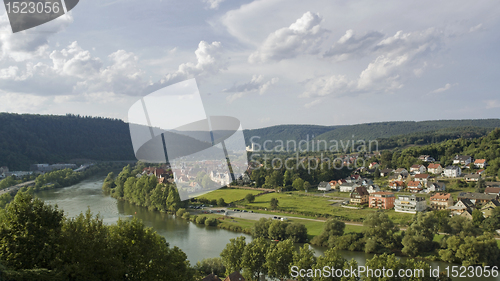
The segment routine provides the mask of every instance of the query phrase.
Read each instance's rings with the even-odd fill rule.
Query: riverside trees
[[[99,217],[93,217],[90,211],[71,219],[65,218],[63,212],[24,192],[19,192],[14,199],[6,208],[0,210],[0,263],[7,267],[1,275],[8,280],[12,278],[26,280],[30,278],[36,280],[176,280],[180,281],[189,280],[192,276],[186,256],[178,247],[170,248],[164,238],[151,229],[146,227],[139,220],[119,221],[116,225],[106,226]]]

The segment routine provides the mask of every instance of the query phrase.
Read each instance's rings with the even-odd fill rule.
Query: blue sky
[[[321,0],[303,1],[268,0],[249,1],[215,0],[160,1],[113,0],[84,0],[67,15],[49,23],[20,33],[12,34],[4,8],[0,8],[0,111],[41,114],[75,114],[118,118],[126,120],[129,107],[141,96],[145,88],[153,84],[167,85],[195,77],[208,114],[233,116],[240,119],[244,128],[255,128],[281,124],[304,124],[335,125],[397,120],[413,120],[498,118],[500,106],[498,67],[500,60],[498,49],[499,41],[500,6],[494,1],[340,1]]]

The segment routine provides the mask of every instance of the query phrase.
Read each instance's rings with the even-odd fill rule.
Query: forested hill
[[[130,136],[128,124],[121,120],[113,119],[72,116],[14,114],[0,113],[0,166],[8,166],[10,170],[28,170],[30,164],[39,163],[52,163],[65,162],[77,158],[81,158],[97,160],[135,160]]]
[[[120,120],[95,117],[82,117],[71,115],[64,116],[16,114],[0,113],[0,166],[7,166],[12,170],[28,170],[30,164],[39,163],[51,163],[64,162],[77,158],[112,161],[117,160],[135,160],[130,137],[128,124]],[[482,120],[450,120],[411,122],[407,121],[399,122],[387,122],[342,126],[290,125],[282,125],[265,128],[244,131],[246,145],[250,145],[250,139],[255,135],[254,141],[261,144],[266,140],[299,141],[308,139],[345,140],[352,139],[352,134],[356,140],[361,139],[369,140],[380,139],[381,148],[388,148],[405,146],[411,144],[427,144],[461,137],[470,138],[484,136],[494,128],[500,126],[500,119],[486,119]]]

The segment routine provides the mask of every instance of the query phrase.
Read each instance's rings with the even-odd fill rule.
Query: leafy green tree
[[[195,266],[195,269],[199,272],[200,272],[201,276],[205,276],[210,274],[213,273],[216,275],[221,276],[225,274],[226,269],[222,261],[222,258],[218,257],[214,258],[207,258],[197,262]]]
[[[219,221],[215,218],[207,218],[204,223],[207,226],[216,226],[218,222]]]
[[[396,233],[400,230],[399,229],[388,216],[385,212],[374,212],[369,214],[363,223],[365,230],[363,231],[366,243],[365,248],[365,252],[370,253],[372,252],[387,251],[397,248],[398,244]]]
[[[468,236],[475,236],[480,234],[481,230],[476,227],[475,226],[471,220],[465,217],[461,216],[453,216],[449,221],[450,230],[449,234],[455,235]]]
[[[306,191],[308,191],[310,189],[311,185],[308,181],[305,181],[303,185],[303,189]]]
[[[433,240],[434,236],[437,232],[437,226],[438,228],[437,220],[433,213],[418,213],[411,224],[408,228],[402,240],[403,247],[402,252],[405,254],[413,257],[423,253],[433,250],[434,246]]]
[[[286,238],[291,240],[296,243],[302,243],[306,242],[308,238],[307,233],[307,229],[305,225],[300,223],[295,222],[288,224],[286,227]]]
[[[222,259],[223,263],[226,268],[226,274],[228,275],[235,271],[241,271],[242,267],[243,267],[242,263],[242,259],[246,245],[245,238],[244,236],[241,236],[237,238],[230,239],[230,243],[226,244],[226,246],[223,250],[220,255]]]
[[[311,269],[315,266],[316,262],[316,258],[314,254],[314,251],[310,248],[309,244],[304,244],[303,247],[300,247],[299,251],[295,251],[293,255],[293,262],[291,265],[295,266],[300,269]],[[302,277],[300,276],[296,279],[300,281],[305,280],[309,281],[310,280],[314,280],[310,277]]]
[[[318,257],[316,264],[312,267],[313,271],[316,270],[320,270],[322,271],[324,267],[339,269],[344,268],[346,261],[341,255],[334,247],[325,251],[323,255]],[[311,280],[318,281],[328,281],[333,280],[338,281],[342,280],[342,276],[326,276],[322,275],[321,278],[319,275]]]
[[[110,194],[116,186],[115,181],[115,176],[113,172],[110,172],[105,179],[103,184],[102,188],[105,193],[106,194]]]
[[[279,203],[278,199],[273,197],[274,198],[271,198],[270,204],[270,208],[273,209],[273,210],[278,208],[279,204]]]
[[[487,218],[483,221],[483,225],[484,229],[488,231],[493,232],[498,229],[500,229],[500,207],[496,207],[492,212],[492,214]]]
[[[290,170],[286,170],[283,177],[283,186],[286,186],[290,184],[292,180],[292,174]]]
[[[304,180],[300,179],[302,178],[298,178],[294,180],[292,184],[293,189],[298,190],[304,190]]]
[[[343,235],[345,227],[345,223],[335,219],[328,219],[324,225],[323,232],[319,235],[314,237],[311,243],[314,245],[322,246],[326,247],[330,245],[328,245],[329,239],[334,239],[338,237]]]
[[[269,227],[271,223],[271,221],[270,219],[262,218],[260,220],[255,223],[252,229],[252,236],[256,238],[262,237],[263,238],[269,238]]]
[[[268,237],[273,240],[282,240],[286,239],[286,232],[287,226],[288,224],[279,220],[274,220],[270,223],[268,231]]]
[[[53,261],[56,259],[58,250],[57,248],[60,243],[63,220],[63,212],[49,205],[45,205],[41,200],[25,192],[18,192],[14,199],[6,208],[4,212],[0,212],[0,258],[6,266],[15,269],[28,269],[41,268],[54,269]]]
[[[219,198],[217,201],[217,206],[222,207],[228,206],[227,205],[223,198]]]
[[[245,201],[248,203],[253,203],[255,200],[255,196],[251,193],[247,194],[245,197]]]
[[[289,240],[284,240],[272,245],[268,250],[266,254],[266,262],[265,264],[268,271],[268,276],[272,278],[288,278],[290,275],[289,267],[293,260],[294,246],[293,241]]]
[[[484,218],[483,214],[480,209],[475,209],[474,211],[473,209],[472,216],[473,220],[473,224],[477,227],[481,226],[481,225],[485,218]]]
[[[254,280],[258,280],[261,274],[268,274],[265,266],[266,258],[266,253],[269,247],[269,242],[264,238],[260,237],[255,239],[251,242],[247,244],[243,252],[242,261],[242,266],[243,270],[250,279]]]

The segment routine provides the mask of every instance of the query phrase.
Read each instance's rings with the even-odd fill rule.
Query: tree
[[[294,246],[293,241],[289,240],[284,240],[272,245],[268,250],[266,254],[266,261],[265,265],[268,271],[268,276],[272,278],[286,278],[290,276],[289,266],[293,261]]]
[[[479,227],[481,225],[485,218],[484,218],[483,214],[480,209],[476,209],[472,211],[473,224],[477,227]]]
[[[242,259],[242,267],[244,272],[252,279],[258,280],[261,274],[266,274],[267,272],[265,266],[267,249],[269,248],[269,244],[265,238],[260,237],[255,239],[251,242],[247,244],[243,252]]]
[[[268,237],[273,240],[282,240],[286,239],[286,231],[287,223],[279,220],[273,220],[269,226],[268,233]]]
[[[291,239],[293,242],[298,243],[303,243],[307,241],[307,229],[305,225],[300,223],[295,222],[288,224],[286,227],[286,235],[287,239]]]
[[[402,240],[403,247],[402,252],[405,254],[413,257],[417,255],[422,253],[431,251],[434,245],[433,240],[434,236],[437,232],[437,226],[438,228],[437,220],[433,213],[429,213],[425,214],[419,212],[414,218],[414,220],[408,228]]]
[[[373,212],[375,213],[370,213],[364,221],[363,224],[366,228],[363,232],[366,241],[365,250],[366,253],[374,252],[385,251],[393,249],[397,247],[398,242],[396,238],[396,233],[400,230],[390,219],[386,213],[382,212]]]
[[[304,180],[300,178],[298,178],[294,180],[292,184],[293,189],[298,190],[303,190],[304,188]]]
[[[246,195],[245,198],[246,202],[249,203],[253,203],[255,200],[255,196],[251,193],[250,193]]]
[[[483,225],[484,229],[488,231],[493,232],[498,229],[500,229],[500,207],[495,207],[497,208],[493,209],[492,214],[487,218],[483,221]]]
[[[307,192],[311,186],[311,184],[307,181],[305,181],[303,185],[303,189]]]
[[[261,237],[264,238],[268,238],[269,236],[269,227],[271,223],[271,221],[270,219],[262,218],[260,220],[255,223],[252,229],[252,236],[257,238]]]
[[[311,269],[315,266],[316,262],[316,258],[314,254],[314,251],[310,248],[309,244],[304,244],[303,247],[300,247],[299,251],[295,251],[293,255],[293,261],[292,265],[295,266],[300,269]],[[312,280],[312,278],[306,277],[300,277],[300,276],[296,279],[300,281],[305,280]]]
[[[291,170],[286,170],[283,177],[283,186],[286,186],[290,184],[292,179],[292,175],[290,171]]]
[[[213,273],[216,275],[221,276],[225,274],[226,269],[221,258],[219,257],[215,257],[217,258],[207,258],[197,262],[195,266],[195,269],[203,276],[209,275],[209,274]]]
[[[339,269],[344,268],[346,261],[341,255],[334,247],[325,251],[323,255],[318,257],[316,264],[311,268],[314,270],[323,270],[324,267]],[[341,276],[326,276],[322,275],[322,277],[318,276],[312,279],[316,281],[328,281],[332,280],[339,281],[341,280]]]
[[[321,234],[317,236],[315,236],[311,242],[314,246],[315,245],[326,247],[331,246],[333,246],[328,243],[331,238],[335,239],[335,238],[343,235],[345,227],[345,223],[335,219],[328,219],[324,225],[324,226],[323,230]]]
[[[60,243],[63,220],[63,212],[49,205],[45,205],[41,200],[25,192],[18,192],[14,199],[6,208],[4,212],[0,212],[0,258],[6,266],[16,269],[24,269],[43,268],[52,269],[54,265],[53,261],[57,258],[58,246]]]
[[[217,201],[217,206],[221,207],[225,207],[227,205],[223,198],[219,198]]]
[[[277,198],[271,198],[270,204],[270,208],[274,210],[275,209],[277,209],[279,205],[278,206],[279,202]]]
[[[220,255],[222,259],[223,263],[226,268],[226,276],[235,271],[241,271],[242,267],[242,257],[246,246],[245,237],[241,236],[237,238],[230,239],[230,243],[226,244],[226,246],[223,250]]]

